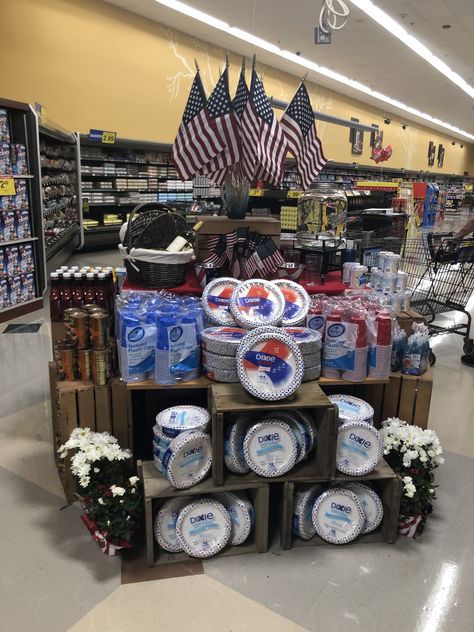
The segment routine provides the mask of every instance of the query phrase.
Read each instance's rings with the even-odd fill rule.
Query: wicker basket
[[[187,227],[185,219],[173,210],[161,204],[155,203],[142,203],[135,207],[129,217],[125,239],[125,247],[118,247],[124,256],[128,280],[133,284],[153,288],[168,288],[177,287],[183,284],[185,280],[186,266],[190,260],[193,253],[189,251],[185,253],[168,253],[164,250],[176,237],[183,234]],[[169,258],[170,263],[166,262]]]

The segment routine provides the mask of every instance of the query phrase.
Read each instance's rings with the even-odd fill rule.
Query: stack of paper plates
[[[293,505],[292,530],[295,535],[302,539],[307,540],[311,539],[317,532],[312,520],[312,513],[315,500],[323,492],[323,486],[319,484],[306,488],[300,489],[295,491]]]
[[[363,400],[354,396],[337,394],[328,396],[329,400],[338,407],[339,415],[339,423],[342,424],[352,421],[362,421],[372,425],[373,423],[374,410],[372,406]]]
[[[220,492],[214,494],[214,498],[224,506],[228,512],[231,520],[231,537],[229,543],[232,545],[239,545],[246,541],[252,530],[255,522],[255,515],[253,507],[249,500],[242,494],[231,492]]]
[[[289,425],[295,436],[297,441],[298,450],[297,455],[297,463],[306,458],[310,449],[311,439],[304,423],[293,414],[293,411],[274,411],[267,414],[265,418],[280,421]]]
[[[210,415],[208,411],[202,407],[189,405],[178,405],[166,409],[159,413],[156,418],[156,427],[166,436],[173,438],[186,431],[193,430],[204,432],[208,429],[210,419]]]
[[[234,290],[239,284],[238,280],[228,277],[213,279],[203,290],[202,301],[203,308],[207,318],[213,324],[225,326],[230,325],[234,325],[234,320],[229,309],[231,296]]]
[[[338,544],[345,544],[355,539],[362,531],[365,521],[365,517],[362,507],[356,494],[345,489],[336,488],[332,488],[321,494],[315,501],[312,513],[312,521],[318,535],[323,539],[331,543]]]
[[[178,489],[183,489],[188,488],[196,484],[202,480],[208,475],[212,463],[210,435],[200,432],[193,431],[184,433],[180,435],[172,440],[162,459],[163,472],[166,477],[172,486]]]
[[[209,353],[225,356],[235,357],[238,345],[247,332],[247,331],[241,328],[233,327],[210,327],[203,330],[201,334],[202,342],[202,348]]]
[[[243,446],[244,438],[247,431],[252,422],[252,418],[248,415],[242,414],[237,416],[233,422],[226,424],[224,436],[224,460],[225,464],[230,471],[236,473],[247,473],[250,469],[244,457]]]
[[[283,327],[284,331],[290,335],[294,339],[303,355],[314,354],[321,351],[322,347],[322,335],[318,332],[306,327]]]
[[[336,463],[337,467],[342,473],[354,476],[363,476],[373,471],[381,461],[383,454],[383,445],[379,432],[372,426],[364,422],[356,421],[346,423],[339,427],[338,434],[336,457]]]
[[[212,368],[204,364],[203,367],[203,374],[209,379],[213,381],[219,382],[232,383],[237,383],[240,381],[236,370],[226,370],[222,369]]]
[[[250,468],[257,474],[264,477],[276,477],[284,475],[295,465],[298,452],[297,440],[294,433],[288,424],[278,421],[266,420],[251,427],[246,434],[243,447],[245,459]]]
[[[357,495],[364,511],[365,521],[362,533],[363,534],[371,532],[378,528],[383,518],[383,504],[375,490],[368,485],[357,482],[350,482],[348,483],[343,483],[342,486]]]
[[[190,501],[190,497],[176,497],[164,502],[159,511],[156,517],[154,531],[157,542],[161,548],[169,552],[179,552],[183,550],[181,545],[178,541],[176,535],[176,523],[180,510]]]
[[[304,370],[303,356],[291,336],[278,329],[259,328],[245,336],[238,348],[237,355],[237,373],[244,388],[251,394],[260,399],[274,401],[291,396],[297,389],[301,383]]]
[[[252,329],[264,325],[277,325],[281,324],[285,305],[285,301],[282,292],[273,282],[260,279],[254,279],[242,282],[237,286],[232,294],[230,305],[231,312],[237,324],[247,329]]]
[[[231,537],[232,527],[229,513],[222,504],[214,500],[203,498],[187,504],[180,512],[176,524],[176,536],[181,547],[188,555],[199,558],[208,558],[218,553],[227,545]]]
[[[278,279],[273,282],[282,291],[285,301],[285,305],[282,320],[282,326],[289,326],[302,324],[305,321],[311,302],[309,295],[303,287],[294,281],[282,279]]]

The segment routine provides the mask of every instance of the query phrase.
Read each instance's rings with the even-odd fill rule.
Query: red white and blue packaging
[[[231,326],[235,324],[234,319],[230,311],[230,300],[233,292],[239,284],[239,281],[230,277],[224,277],[215,279],[208,283],[204,289],[202,297],[202,303],[205,314],[207,318],[212,324],[226,326]]]
[[[281,324],[285,307],[285,299],[280,289],[275,283],[261,279],[252,279],[241,283],[236,287],[232,295],[230,305],[230,310],[236,323],[240,326],[246,329],[253,329],[264,325],[271,326],[277,326]]]
[[[297,283],[290,280],[281,279],[273,281],[282,292],[285,300],[285,305],[282,320],[282,326],[300,325],[304,323],[311,304],[311,300],[305,289]]]

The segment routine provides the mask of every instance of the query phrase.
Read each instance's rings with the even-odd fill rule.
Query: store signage
[[[288,191],[287,196],[287,198],[297,198],[301,197],[302,193],[302,191],[298,191],[292,190],[294,191]]]
[[[9,196],[17,194],[16,193],[14,177],[0,177],[0,196]]]
[[[252,197],[263,197],[264,193],[264,189],[250,189],[249,192],[249,196]]]
[[[357,189],[373,190],[382,191],[391,191],[399,188],[399,183],[395,182],[386,181],[386,182],[361,181],[356,183]]]
[[[89,136],[89,140],[93,142],[99,142],[105,144],[115,144],[116,138],[116,132],[107,131],[92,129],[90,129]]]

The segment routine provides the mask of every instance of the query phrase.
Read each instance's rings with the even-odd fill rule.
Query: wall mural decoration
[[[400,127],[397,134],[400,144],[403,149],[404,157],[404,168],[411,169],[414,167],[415,160],[415,154],[418,134],[418,130],[411,126],[406,126],[405,130]]]
[[[444,163],[445,147],[441,144],[438,145],[438,149],[437,164],[438,168],[442,168]]]
[[[434,142],[430,140],[429,144],[428,155],[428,166],[434,166],[436,151],[436,146]]]

